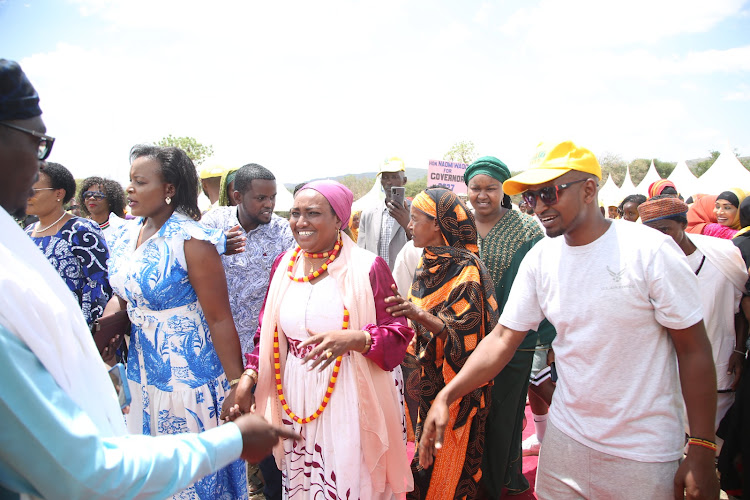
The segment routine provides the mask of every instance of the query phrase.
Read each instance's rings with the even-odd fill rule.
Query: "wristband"
[[[688,441],[688,445],[701,446],[712,450],[717,452],[717,446],[714,442],[707,440],[693,437],[689,437]]]
[[[252,378],[251,379],[255,385],[257,385],[258,377],[258,376],[257,372],[253,369],[246,369],[242,374],[241,376],[246,376],[250,378]]]
[[[747,353],[736,349],[734,349],[734,353],[741,354],[743,356],[747,355],[745,354]]]
[[[230,381],[229,382],[230,389],[231,388],[235,386],[239,383],[240,379],[241,378],[236,378],[238,379],[234,379]]]
[[[370,333],[365,330],[364,332],[366,337],[364,349],[361,353],[364,354],[368,353],[371,348],[372,344],[372,338]]]

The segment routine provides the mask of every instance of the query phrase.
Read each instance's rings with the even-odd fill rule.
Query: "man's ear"
[[[235,205],[240,205],[242,201],[243,194],[236,190],[233,190],[231,194],[232,200],[234,201]]]

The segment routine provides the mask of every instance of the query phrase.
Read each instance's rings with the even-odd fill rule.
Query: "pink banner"
[[[427,183],[427,187],[438,186],[451,190],[455,193],[461,195],[466,195],[467,191],[466,185],[463,178],[467,165],[463,163],[441,160],[429,160]]]

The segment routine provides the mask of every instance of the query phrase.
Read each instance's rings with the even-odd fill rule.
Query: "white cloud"
[[[740,84],[736,90],[727,93],[724,97],[724,101],[750,101],[750,85],[744,84]]]
[[[574,48],[601,47],[618,47],[641,43],[650,44],[678,34],[706,32],[728,17],[740,13],[745,0],[713,0],[709,2],[702,0],[631,0],[627,2],[605,2],[598,0],[542,0],[534,7],[522,7],[502,24],[501,31],[509,36],[520,37],[526,42],[536,47],[558,51],[570,50]]]

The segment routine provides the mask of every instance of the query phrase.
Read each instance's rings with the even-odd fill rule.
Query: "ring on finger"
[[[323,353],[327,360],[333,356],[333,353],[329,350],[328,349],[323,352],[325,353]]]

